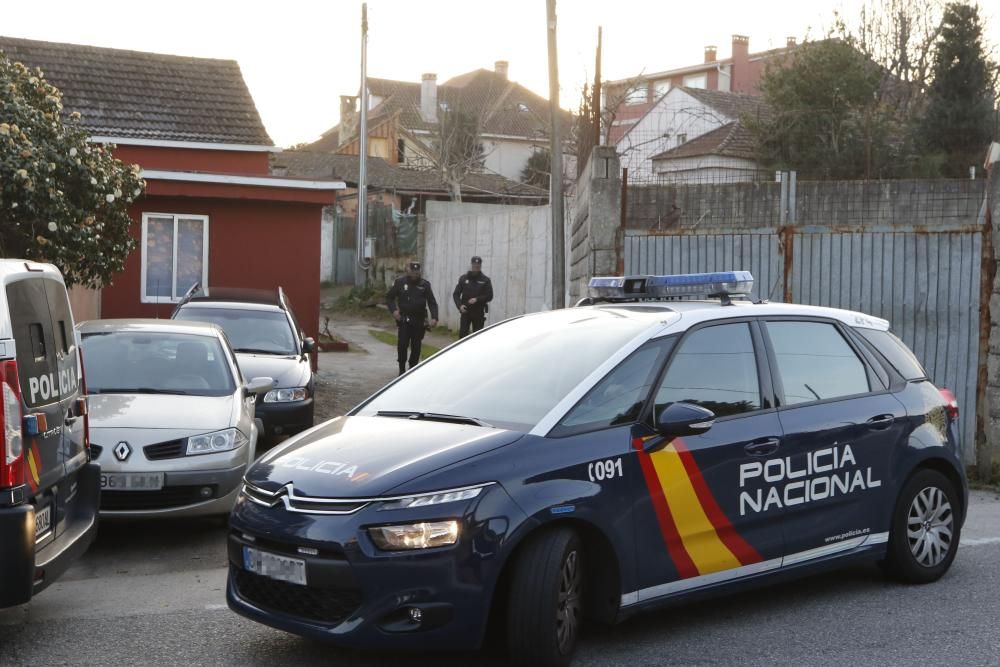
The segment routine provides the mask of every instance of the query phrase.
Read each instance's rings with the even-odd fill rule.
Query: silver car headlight
[[[300,401],[305,400],[308,396],[308,389],[305,387],[298,387],[294,388],[288,388],[272,389],[265,394],[263,401],[265,403],[282,403]]]
[[[459,523],[456,519],[445,521],[423,522],[408,524],[374,527],[368,528],[368,533],[377,547],[387,551],[417,550],[452,545],[457,542],[459,534]]]
[[[210,433],[189,437],[187,443],[186,456],[215,453],[234,450],[248,443],[248,438],[236,427]]]

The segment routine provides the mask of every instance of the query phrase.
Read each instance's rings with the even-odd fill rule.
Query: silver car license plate
[[[149,491],[162,490],[164,483],[164,473],[102,473],[101,478],[101,489],[108,491]]]
[[[47,534],[51,528],[51,505],[35,510],[35,537],[36,541]]]
[[[245,545],[242,550],[245,570],[267,577],[300,585],[306,585],[305,560],[287,557],[259,550]]]

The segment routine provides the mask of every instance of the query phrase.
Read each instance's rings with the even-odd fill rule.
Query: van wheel
[[[921,584],[936,581],[948,570],[956,555],[960,539],[959,510],[959,499],[953,484],[946,476],[934,470],[926,469],[919,471],[908,480],[898,499],[893,518],[887,557],[885,565],[888,572],[904,582]]]
[[[570,663],[579,638],[583,616],[582,588],[584,579],[584,560],[581,542],[575,531],[567,528],[560,528],[538,536],[523,547],[518,555],[510,582],[507,627],[510,658],[514,664],[564,666]]]

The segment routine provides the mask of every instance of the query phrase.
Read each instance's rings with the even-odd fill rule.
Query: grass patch
[[[391,346],[396,347],[398,343],[398,339],[397,335],[389,332],[373,329],[369,329],[369,333],[372,337],[381,342]],[[421,354],[420,359],[423,360],[440,351],[440,348],[424,342],[421,347]]]

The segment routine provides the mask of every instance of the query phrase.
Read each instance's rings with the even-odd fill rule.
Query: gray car
[[[89,397],[91,450],[101,469],[101,517],[224,515],[232,508],[246,467],[254,458],[259,429],[254,416],[256,395],[274,386],[270,376],[244,381],[233,352],[223,332],[215,325],[197,322],[132,319],[91,321],[78,325]]]

